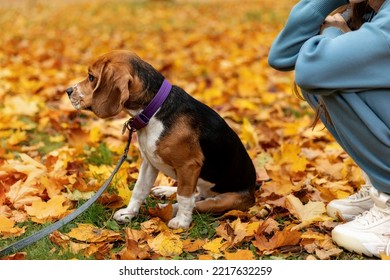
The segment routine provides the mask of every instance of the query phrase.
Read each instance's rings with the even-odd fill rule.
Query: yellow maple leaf
[[[91,242],[95,243],[100,242],[111,242],[121,240],[121,236],[120,233],[118,233],[112,230],[104,229],[99,228],[91,224],[77,224],[77,228],[72,228],[70,232],[67,235],[72,238],[76,239],[80,241]]]
[[[112,172],[112,168],[110,166],[104,165],[97,166],[96,165],[88,164],[89,170],[90,171],[86,172],[88,177],[102,177],[102,180],[104,180],[110,176]]]
[[[208,242],[202,246],[202,248],[215,254],[221,253],[220,252],[220,248],[222,247],[223,243],[223,239],[221,236],[220,238],[216,238]]]
[[[33,202],[31,206],[26,206],[25,209],[27,213],[31,216],[33,221],[39,223],[44,223],[52,221],[60,218],[67,213],[69,206],[63,204],[68,200],[63,196],[57,196],[50,199],[49,201],[45,202],[41,200],[37,200]]]
[[[18,227],[13,227],[15,226],[15,222],[12,220],[2,215],[0,215],[0,236],[3,236],[3,238],[16,237],[22,235],[25,231],[25,227],[20,228]]]
[[[180,241],[180,236],[172,233],[173,232],[167,231],[163,231],[158,234],[155,238],[151,239],[148,240],[148,243],[151,249],[152,249],[161,255],[165,257],[171,257],[180,255],[183,251],[183,244],[181,240]]]
[[[274,156],[274,161],[278,163],[279,164],[289,164],[291,167],[291,171],[296,172],[305,171],[307,162],[306,158],[302,155],[301,154],[301,148],[297,145],[296,145],[289,143],[283,143],[281,146],[280,153],[276,153]]]
[[[8,219],[8,218],[4,216],[0,216],[0,232],[7,231],[8,231],[14,226],[15,222],[10,219]]]

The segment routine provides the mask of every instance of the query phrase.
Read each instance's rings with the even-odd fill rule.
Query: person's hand
[[[341,15],[341,14],[338,13],[331,16],[326,17],[325,21],[324,22],[321,27],[320,32],[322,34],[324,30],[325,29],[329,27],[334,27],[338,28],[344,32],[348,32],[351,31],[351,30],[344,19]]]

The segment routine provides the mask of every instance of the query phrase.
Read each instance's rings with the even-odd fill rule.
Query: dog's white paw
[[[152,188],[151,193],[151,194],[157,197],[169,197],[177,192],[177,187],[169,186],[159,186]]]
[[[180,228],[185,229],[189,228],[190,224],[191,224],[192,218],[191,219],[185,218],[187,219],[180,219],[182,218],[175,216],[177,217],[175,217],[169,221],[168,226],[169,227],[173,229],[178,229]]]
[[[112,217],[117,221],[123,223],[130,222],[132,218],[133,218],[137,215],[135,213],[131,211],[126,208],[124,208],[115,212],[114,216]]]

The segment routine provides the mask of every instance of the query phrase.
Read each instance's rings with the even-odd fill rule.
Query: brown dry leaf
[[[126,228],[125,232],[126,234],[126,238],[128,239],[135,240],[137,242],[144,240],[146,241],[148,237],[148,235],[145,231],[133,229],[131,228]]]
[[[27,255],[27,253],[23,252],[20,252],[16,253],[12,255],[7,256],[3,258],[0,258],[0,260],[25,260],[25,259]]]
[[[320,260],[328,260],[332,258],[333,257],[339,256],[343,251],[342,249],[338,248],[333,248],[329,250],[320,249],[316,249],[315,252],[317,256]]]
[[[287,227],[280,231],[276,231],[272,237],[268,240],[262,232],[262,227],[261,225],[255,237],[255,241],[252,241],[253,245],[261,251],[261,252],[266,251],[272,251],[283,246],[291,246],[299,244],[301,237],[301,233],[296,230],[292,230],[291,227]]]
[[[119,259],[124,260],[150,259],[150,248],[148,244],[147,245],[147,240],[152,237],[145,232],[141,230],[137,230],[129,228],[126,228],[126,246],[118,255]]]
[[[55,231],[49,235],[49,239],[54,243],[58,245],[63,248],[65,248],[69,245],[70,239],[70,237],[62,233],[57,230],[58,231]]]
[[[126,248],[123,249],[118,255],[119,255],[119,259],[124,260],[141,260],[150,258],[149,248],[143,247],[143,248],[139,246],[138,242],[135,241],[135,240],[129,239],[126,242]]]
[[[222,215],[221,219],[236,218],[240,218],[242,220],[246,220],[251,218],[253,216],[250,213],[238,210],[230,210]]]
[[[183,251],[188,252],[194,252],[200,250],[202,247],[206,242],[205,240],[197,239],[196,240],[186,239],[187,240],[183,240]]]
[[[108,208],[113,209],[117,209],[122,207],[125,206],[124,202],[122,197],[116,194],[110,194],[106,192],[99,197],[98,202]]]
[[[344,177],[342,173],[343,171],[344,165],[342,162],[336,163],[330,162],[329,160],[325,159],[319,159],[317,160],[316,161],[316,169],[320,174],[324,174],[327,175],[336,180],[342,180]]]
[[[275,232],[279,230],[279,223],[275,220],[272,218],[267,218],[261,225],[259,229],[258,227],[258,231],[261,231],[261,233],[272,234],[270,233]]]
[[[148,212],[151,216],[155,217],[159,217],[160,219],[166,223],[170,221],[172,219],[173,215],[173,209],[172,202],[169,202],[166,206],[162,207],[159,207],[161,206],[157,204],[155,208],[148,208]]]
[[[142,223],[141,224],[141,229],[147,233],[150,234],[159,232],[164,231],[168,231],[169,229],[167,225],[161,219],[157,217],[150,219],[149,220]]]

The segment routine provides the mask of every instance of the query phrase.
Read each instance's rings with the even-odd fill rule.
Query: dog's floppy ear
[[[132,77],[127,69],[118,65],[112,65],[108,60],[102,65],[98,79],[98,81],[93,91],[92,106],[92,110],[99,118],[106,118],[114,116],[121,112],[124,106],[124,103],[129,99],[129,85],[132,81]]]

